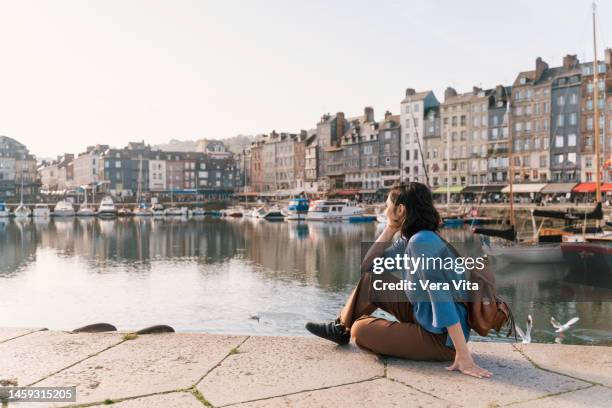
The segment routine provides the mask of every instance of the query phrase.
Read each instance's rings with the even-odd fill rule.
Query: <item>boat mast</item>
[[[137,206],[139,206],[141,198],[141,194],[142,174],[142,155],[139,155],[139,170],[138,177],[137,196]]]
[[[20,198],[20,205],[23,205],[23,196],[24,184],[24,180],[23,167],[21,170],[21,181]]]
[[[597,53],[596,30],[596,4],[592,3],[593,11],[592,15],[593,25],[593,40],[594,52],[593,69],[594,101],[594,134],[595,142],[594,140],[595,154],[596,186],[596,203],[601,203],[601,183],[600,160],[600,130],[599,126],[600,122],[599,105],[599,82]]]
[[[516,222],[515,218],[513,186],[514,172],[513,144],[511,120],[511,105],[512,93],[508,97],[506,110],[508,131],[508,170],[509,193],[510,209],[510,222],[512,227],[515,228]]]
[[[447,201],[446,205],[447,209],[447,216],[449,215],[450,203],[450,199],[451,195],[450,190],[450,185],[451,163],[451,157],[452,145],[451,134],[452,133],[447,130],[447,144],[448,148],[447,159],[447,181],[446,185],[447,191],[446,197],[447,195]]]

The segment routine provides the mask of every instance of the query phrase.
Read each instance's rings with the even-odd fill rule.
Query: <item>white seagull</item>
[[[556,330],[554,331],[557,333],[562,333],[566,331],[574,324],[579,321],[579,317],[574,317],[564,324],[559,323],[553,316],[550,321],[552,325]]]
[[[519,326],[515,325],[515,329],[517,334],[521,337],[523,345],[524,344],[532,343],[531,342],[531,332],[533,324],[532,316],[530,315],[529,314],[527,318],[526,329],[524,333],[521,328]]]

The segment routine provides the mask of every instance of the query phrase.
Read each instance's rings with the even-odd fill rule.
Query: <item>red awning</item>
[[[572,192],[579,193],[594,193],[596,188],[596,183],[592,182],[588,183],[581,183],[576,186],[572,189]],[[601,186],[601,191],[604,192],[612,192],[612,183],[602,183]]]

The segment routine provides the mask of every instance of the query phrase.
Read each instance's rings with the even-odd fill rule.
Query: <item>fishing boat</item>
[[[187,217],[188,215],[188,211],[187,207],[180,207],[173,206],[169,207],[164,210],[164,215],[168,217]]]
[[[129,208],[124,205],[121,208],[117,209],[117,216],[120,217],[128,217],[133,215],[133,213]]]
[[[255,218],[270,220],[270,221],[275,220],[282,220],[286,217],[279,208],[275,207],[262,207],[255,210],[254,214]]]
[[[132,215],[140,217],[145,217],[153,215],[153,211],[146,203],[142,198],[142,155],[140,155],[139,160],[139,168],[137,184],[137,193],[136,202],[138,203],[136,208],[132,211]]]
[[[570,272],[582,274],[594,274],[612,277],[612,235],[610,235],[609,241],[603,240],[599,237],[593,240],[586,240],[582,242],[565,242],[560,245],[564,260],[568,265]]]
[[[346,200],[315,200],[311,206],[306,217],[306,221],[348,221],[350,217],[358,216],[364,214],[364,209],[358,206],[353,202]]]
[[[49,207],[45,204],[36,204],[36,205],[33,211],[33,217],[39,219],[48,219],[50,216],[50,212]]]
[[[53,212],[53,216],[56,217],[73,217],[75,214],[74,208],[72,203],[64,200],[62,200],[57,203],[54,208]]]
[[[22,173],[21,180],[20,199],[20,203],[18,207],[14,210],[13,215],[14,217],[18,219],[22,219],[27,218],[31,216],[31,211],[23,202],[24,182],[24,178]]]
[[[156,217],[163,217],[165,213],[165,210],[163,205],[159,203],[155,202],[152,206],[153,216]]]
[[[223,211],[221,215],[231,217],[235,218],[239,218],[244,216],[244,212],[243,208],[239,207],[232,207],[234,208],[229,208]]]
[[[193,216],[200,216],[198,217],[204,216],[206,215],[206,211],[204,208],[200,207],[193,207],[189,212],[190,215]]]
[[[18,219],[22,219],[27,218],[31,216],[31,211],[28,207],[23,204],[21,204],[13,211],[13,216]]]
[[[298,221],[305,220],[309,209],[309,200],[306,198],[295,198],[290,200],[287,207],[285,211],[286,219],[290,221]]]
[[[10,212],[5,203],[0,201],[0,218],[6,218],[10,216]]]
[[[96,212],[94,207],[88,204],[87,190],[86,186],[85,186],[80,187],[84,190],[84,198],[83,203],[81,203],[76,213],[77,216],[82,217],[92,217],[96,215]],[[92,186],[92,197],[93,195],[94,189]]]
[[[98,208],[97,215],[99,218],[106,219],[112,219],[117,217],[118,212],[112,199],[110,196],[107,196],[102,199]]]
[[[364,214],[360,215],[357,215],[349,217],[348,220],[351,223],[361,223],[374,222],[376,219],[376,215],[372,214]]]
[[[563,255],[559,243],[549,243],[533,244],[530,242],[509,242],[492,245],[490,241],[487,237],[481,237],[482,250],[487,255],[491,257],[498,257],[503,259],[509,263],[516,264],[546,264],[559,263],[563,262]]]
[[[92,217],[96,215],[96,212],[94,208],[86,203],[84,203],[80,205],[78,211],[77,209],[76,215],[80,217]]]
[[[451,228],[456,227],[460,227],[464,225],[464,219],[460,216],[454,216],[450,217],[443,217],[442,219],[442,223],[444,227],[449,227]]]
[[[153,216],[154,212],[152,208],[147,205],[144,201],[140,201],[137,207],[132,211],[132,215],[134,216],[141,217]]]

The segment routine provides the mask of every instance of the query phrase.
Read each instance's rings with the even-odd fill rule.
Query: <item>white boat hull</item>
[[[77,216],[82,217],[92,217],[96,215],[96,213],[94,209],[90,208],[86,208],[82,209],[79,209],[76,214]]]
[[[183,208],[169,208],[165,210],[164,214],[165,216],[180,217],[185,217],[189,214],[188,213],[187,209]]]
[[[363,215],[363,212],[356,212],[352,214],[333,214],[325,213],[309,212],[306,217],[306,221],[348,221],[352,217],[357,217]]]
[[[74,210],[60,210],[58,211],[54,211],[53,214],[54,217],[73,217],[75,214]]]
[[[18,219],[22,219],[27,218],[31,216],[31,210],[24,206],[20,206],[13,212],[14,217]]]
[[[38,208],[33,211],[33,217],[36,218],[48,218],[50,217],[50,213],[49,209],[42,209]]]
[[[556,243],[548,244],[519,244],[506,246],[496,245],[489,245],[483,244],[482,247],[484,253],[491,257],[498,257],[502,258],[510,263],[523,264],[542,264],[559,263],[563,262],[563,257],[560,244]]]

